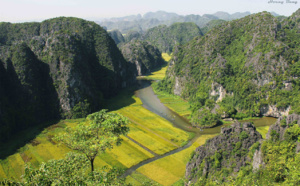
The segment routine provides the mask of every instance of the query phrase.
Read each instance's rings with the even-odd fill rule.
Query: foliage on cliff
[[[111,37],[115,42],[117,45],[121,43],[125,42],[125,40],[122,34],[119,30],[113,30],[108,32]]]
[[[178,45],[187,43],[189,41],[195,37],[203,34],[197,25],[193,23],[175,23],[170,26],[162,25],[149,29],[142,37],[142,39],[147,41],[151,43],[155,46],[162,52],[171,53],[174,47]]]
[[[196,182],[199,179],[213,179],[211,180],[219,179],[220,172],[229,175],[233,172],[239,171],[243,166],[247,165],[248,158],[247,155],[251,146],[257,142],[262,139],[261,135],[257,132],[254,126],[250,123],[234,123],[231,127],[227,128],[222,128],[221,134],[213,138],[206,141],[205,145],[199,147],[191,154],[191,158],[186,167],[186,178],[190,181]]]
[[[300,167],[299,160],[300,162],[300,115],[293,114],[286,117],[280,117],[276,124],[272,125],[269,130],[269,134],[266,140],[254,143],[251,147],[247,149],[247,160],[243,166],[238,171],[231,168],[210,166],[206,175],[202,174],[205,172],[198,171],[202,165],[206,165],[207,160],[210,163],[213,159],[216,163],[218,156],[221,161],[231,161],[237,165],[239,162],[234,159],[222,158],[225,156],[215,155],[207,158],[203,161],[204,163],[199,162],[193,172],[189,172],[187,168],[187,176],[188,180],[192,180],[192,185],[278,185],[300,185],[300,177],[299,173]],[[198,150],[193,155],[191,160],[187,167],[192,164],[193,160],[197,157]],[[239,142],[235,146],[235,150],[238,146]],[[225,143],[230,143],[228,139]],[[207,152],[201,152],[202,154]]]
[[[125,60],[114,42],[104,29],[95,23],[76,18],[71,18],[61,17],[44,21],[40,23],[22,23],[18,24],[4,23],[0,23],[0,67],[1,75],[0,106],[0,122],[1,140],[8,138],[11,133],[21,129],[27,128],[28,126],[62,117],[69,117],[83,116],[92,111],[99,110],[102,106],[102,100],[117,93],[119,89],[128,85],[135,80],[134,74],[135,70],[133,66]]]
[[[201,28],[202,33],[205,34],[212,29],[217,26],[225,22],[227,22],[221,19],[217,19],[219,20],[212,20],[210,21],[206,24],[205,25],[203,28]]]
[[[163,65],[165,62],[162,57],[161,53],[157,48],[153,46],[148,42],[137,40],[132,40],[132,41],[121,46],[120,47],[122,53],[127,61],[135,65],[137,69],[137,75],[144,75],[151,72],[153,70]]]
[[[300,9],[290,17],[280,22],[269,13],[264,12],[248,16],[238,20],[223,23],[210,31],[203,37],[197,37],[185,45],[175,48],[170,68],[168,69],[166,79],[160,83],[160,89],[172,93],[179,95],[191,102],[193,111],[192,118],[196,124],[201,126],[206,125],[211,126],[211,123],[207,124],[200,121],[201,119],[198,114],[201,110],[206,109],[219,116],[240,118],[252,116],[265,115],[278,117],[282,113],[290,111],[300,113],[300,98],[299,94],[300,86],[300,81],[299,77],[300,71],[299,30],[300,26],[299,22]],[[210,104],[218,102],[216,108]]]

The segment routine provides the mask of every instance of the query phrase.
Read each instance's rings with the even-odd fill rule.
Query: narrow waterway
[[[143,104],[143,107],[149,110],[171,122],[173,126],[181,129],[185,131],[195,133],[195,137],[192,139],[184,146],[169,152],[163,155],[158,155],[154,157],[147,160],[143,161],[136,165],[126,170],[123,176],[125,177],[129,175],[133,172],[140,167],[144,165],[173,154],[181,151],[189,147],[202,135],[211,134],[215,134],[220,133],[222,127],[226,126],[231,124],[226,124],[221,126],[213,127],[215,128],[204,129],[201,132],[199,129],[192,127],[188,120],[182,117],[173,111],[168,108],[163,104],[160,101],[153,91],[151,86],[151,82],[148,80],[138,80],[139,86],[140,87],[135,93],[136,96],[140,98]],[[252,121],[256,127],[263,126],[268,126],[276,122],[275,118],[264,117],[264,118],[257,119],[244,121],[242,122]]]

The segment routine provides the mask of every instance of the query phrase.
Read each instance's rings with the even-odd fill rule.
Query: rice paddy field
[[[126,136],[122,136],[123,140],[122,144],[96,157],[95,162],[95,169],[105,166],[111,167],[113,166],[124,169],[129,168],[143,161],[156,156],[161,155],[185,145],[194,135],[172,126],[170,122],[148,110],[143,107],[140,99],[134,95],[134,89],[128,89],[122,91],[119,95],[105,102],[106,107],[111,112],[116,112],[126,116],[129,120],[130,133]],[[86,121],[82,119],[62,120],[40,130],[34,129],[27,130],[8,143],[0,145],[0,180],[6,178],[20,180],[23,173],[24,175],[24,167],[25,163],[30,163],[35,167],[39,167],[40,164],[51,159],[61,159],[71,150],[67,147],[54,141],[52,137],[63,131],[66,126],[74,126]],[[207,139],[214,137],[216,135],[200,135],[191,146],[177,153],[165,157],[144,165],[139,168],[126,178],[126,182],[135,185],[183,185],[186,164],[189,160],[191,152],[195,150],[198,146],[203,145]],[[155,92],[162,103],[172,110],[182,116],[187,117],[191,114],[189,103],[177,96],[166,94],[162,92]],[[146,78],[153,79],[163,79],[168,65],[151,74]],[[269,127],[258,127],[257,130],[265,137]],[[25,144],[16,150],[11,148],[21,141]],[[163,54],[164,59],[167,61],[171,58],[168,54]],[[27,135],[35,136],[29,142]]]
[[[270,127],[271,126],[264,126],[260,127],[257,127],[256,130],[262,135],[263,139],[266,139],[266,134],[267,134]]]
[[[147,76],[143,76],[139,78],[145,79],[152,80],[162,80],[165,76],[166,71],[168,67],[168,63],[166,62],[169,62],[171,58],[171,55],[170,55],[166,53],[162,53],[162,58],[166,61],[165,65],[164,65],[158,69],[154,70],[154,72],[153,72],[149,75]]]
[[[190,154],[198,147],[204,144],[206,140],[215,136],[216,135],[202,135],[188,148],[179,152],[163,158],[157,160],[153,162],[147,164],[137,169],[137,172],[142,174],[154,181],[162,185],[172,185],[176,183],[177,182],[179,182],[184,178],[186,165],[188,162],[190,158]]]
[[[117,112],[129,118],[130,122],[129,124],[130,130],[128,137],[123,136],[123,141],[121,145],[110,150],[105,153],[98,156],[95,160],[95,167],[99,168],[105,165],[109,167],[115,166],[116,167],[126,169],[142,161],[153,157],[156,155],[162,155],[183,145],[191,138],[191,134],[174,127],[166,120],[142,107],[142,102],[129,91],[125,90],[118,96],[106,103],[108,108],[113,112]],[[61,159],[70,151],[67,147],[52,140],[53,136],[60,133],[64,127],[69,126],[71,127],[85,121],[85,119],[77,119],[73,120],[64,120],[57,123],[46,128],[31,141],[11,155],[5,158],[0,160],[0,178],[11,178],[19,180],[22,174],[24,174],[24,165],[29,162],[35,167],[39,167],[40,164],[51,159]],[[138,183],[156,183],[143,174],[137,172],[127,178]]]

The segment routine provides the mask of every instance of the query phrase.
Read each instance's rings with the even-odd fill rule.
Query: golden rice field
[[[190,155],[196,148],[204,144],[206,140],[215,136],[216,135],[205,135],[201,136],[188,148],[172,155],[168,156],[145,165],[136,170],[138,172],[144,175],[154,181],[162,185],[171,185],[177,182],[183,178],[184,178],[185,170],[187,162],[189,161]]]
[[[266,134],[267,134],[270,127],[271,126],[264,126],[260,127],[257,127],[256,130],[262,135],[263,139],[266,139]]]
[[[130,121],[129,125],[130,129],[127,139],[124,135],[122,144],[98,156],[95,160],[95,169],[99,168],[103,166],[114,166],[125,169],[137,164],[142,161],[151,158],[156,154],[161,155],[184,145],[192,136],[191,134],[172,126],[170,122],[144,108],[140,99],[134,96],[131,90],[125,90],[116,97],[106,102],[107,108],[113,112],[119,113],[127,117]],[[61,121],[56,124],[46,128],[36,136],[36,138],[19,149],[13,154],[4,159],[0,159],[0,180],[4,178],[11,178],[19,180],[24,171],[24,165],[29,162],[37,168],[43,162],[53,159],[60,159],[71,150],[64,145],[58,144],[52,140],[53,136],[59,133],[67,126],[71,127],[85,121],[85,119],[76,119],[74,120],[65,120]],[[143,166],[126,178],[126,182],[135,185],[141,185],[145,184],[152,185],[170,185],[178,183],[184,177],[185,167],[189,159],[191,152],[204,143],[206,139],[213,137],[213,135],[203,135],[196,140],[192,146],[180,152],[163,158]],[[189,106],[187,102],[178,97],[161,93],[157,95],[165,105],[182,116],[186,116],[190,114]],[[160,79],[164,78],[167,65],[156,72],[152,73],[148,78]],[[162,54],[166,61],[170,59],[170,55]]]
[[[166,71],[168,67],[168,64],[166,63],[166,64],[158,69],[157,69],[149,75],[148,76],[144,76],[142,77],[143,79],[156,80],[161,80],[165,77]],[[171,57],[170,55],[166,53],[162,53],[162,58],[167,62],[168,62],[170,61]]]
[[[172,54],[169,55],[168,53],[162,53],[162,58],[167,62],[169,62],[171,60],[172,56]]]
[[[190,134],[174,127],[166,120],[142,107],[142,103],[139,98],[136,97],[126,91],[125,91],[117,97],[113,99],[113,102],[108,101],[107,104],[111,107],[120,107],[115,112],[121,113],[131,121],[129,125],[130,129],[128,136],[139,143],[138,145],[126,137],[123,137],[123,141],[121,145],[98,156],[95,160],[95,167],[101,167],[105,165],[110,166],[115,166],[121,168],[128,168],[144,160],[145,160],[155,156],[143,148],[139,145],[140,144],[145,147],[149,149],[156,154],[163,154],[182,146],[190,138]],[[75,120],[64,120],[43,130],[32,142],[19,149],[16,153],[11,155],[4,159],[0,160],[0,178],[13,178],[18,180],[24,172],[24,164],[28,162],[32,163],[36,168],[43,162],[45,162],[51,159],[58,159],[63,158],[66,153],[70,151],[65,145],[57,144],[50,138],[62,131],[65,126],[73,126],[86,121],[83,119],[79,119]],[[139,175],[138,178],[143,177]]]

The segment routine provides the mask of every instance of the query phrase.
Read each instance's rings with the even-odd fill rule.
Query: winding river
[[[185,131],[195,133],[195,137],[192,139],[184,146],[169,152],[163,155],[157,155],[154,157],[141,162],[137,164],[126,170],[123,176],[125,177],[129,175],[133,172],[140,167],[144,165],[173,154],[181,151],[191,146],[201,135],[210,134],[215,134],[220,133],[222,127],[230,125],[230,124],[221,125],[213,128],[205,129],[202,131],[196,128],[192,127],[188,120],[182,117],[164,105],[160,101],[153,91],[151,85],[151,81],[147,80],[138,80],[139,85],[139,89],[135,93],[136,96],[140,98],[143,104],[143,107],[164,118],[173,124],[173,126],[181,129]],[[265,126],[269,126],[274,123],[277,119],[268,117],[257,119],[244,121],[242,122],[252,121],[256,127]]]

